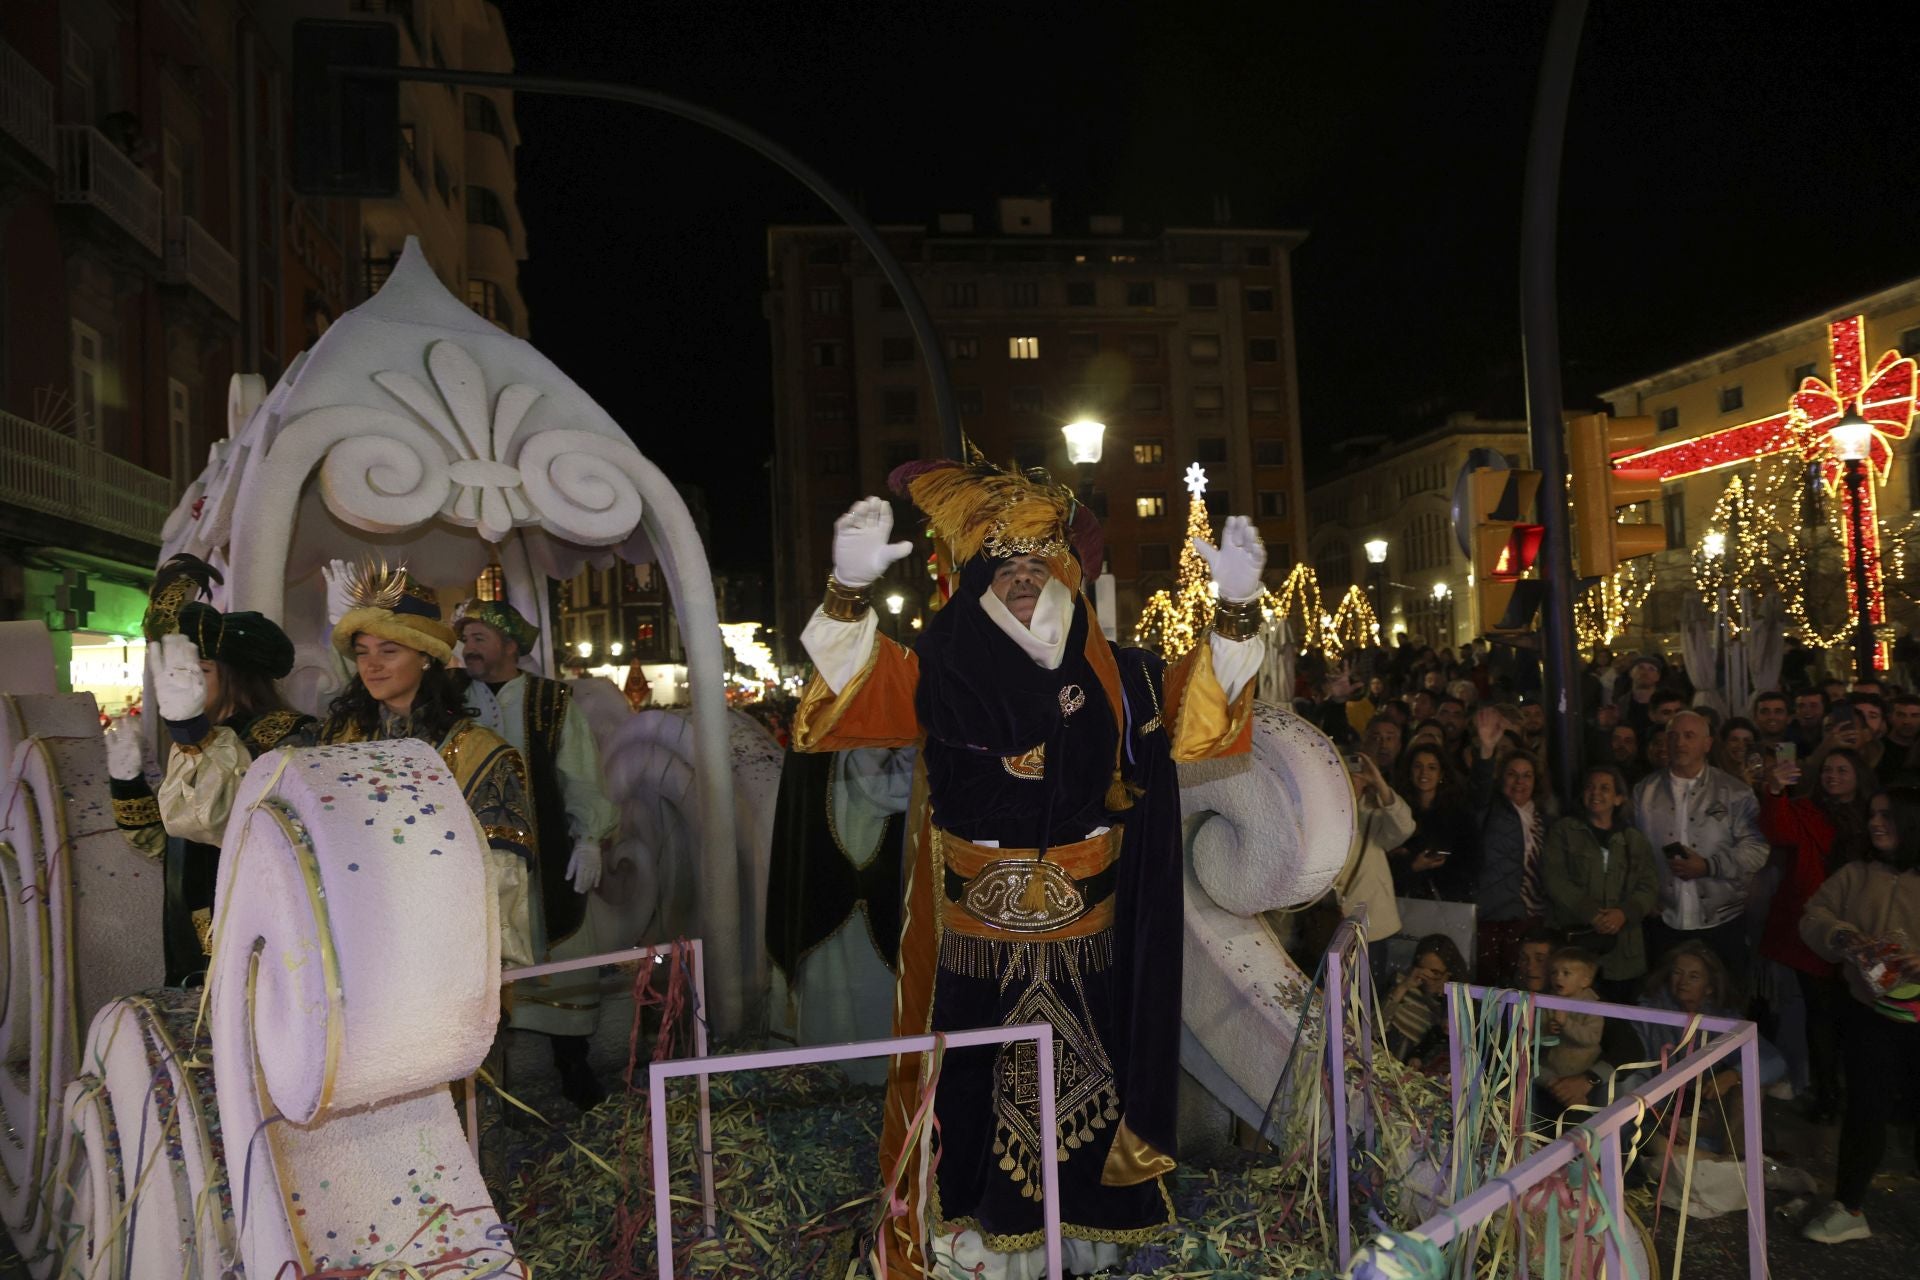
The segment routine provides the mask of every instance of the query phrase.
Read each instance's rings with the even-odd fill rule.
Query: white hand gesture
[[[155,697],[162,718],[169,721],[189,721],[203,714],[206,708],[206,677],[200,667],[201,655],[193,641],[178,632],[167,634],[161,639],[157,664],[153,674]]]
[[[322,574],[326,592],[326,620],[329,628],[335,627],[352,607],[348,594],[353,572],[347,562],[335,558],[322,567]]]
[[[566,873],[576,893],[585,894],[594,889],[601,880],[603,865],[602,855],[598,843],[583,841],[574,846]]]
[[[143,772],[143,756],[137,728],[130,715],[111,718],[105,729],[105,743],[109,774],[114,780],[128,781],[140,778]]]
[[[1216,548],[1200,538],[1193,538],[1194,549],[1207,563],[1212,578],[1219,586],[1221,598],[1232,603],[1241,603],[1258,597],[1262,590],[1261,576],[1266,562],[1266,552],[1261,538],[1249,519],[1243,516],[1228,516],[1222,531],[1220,547]]]
[[[856,590],[867,586],[882,576],[892,564],[912,552],[911,541],[889,542],[893,524],[893,511],[884,499],[870,497],[857,502],[835,522],[833,545],[833,576],[840,585]]]

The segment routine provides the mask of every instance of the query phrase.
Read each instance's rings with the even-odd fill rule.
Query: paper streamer
[[[163,981],[160,924],[163,883],[160,868],[133,849],[114,825],[97,707],[90,695],[0,695],[0,889],[6,915],[0,1042],[7,1068],[0,1071],[0,1115],[8,1132],[0,1138],[0,1220],[34,1276],[51,1274],[58,1240],[52,1190],[66,1130],[65,1107],[78,1056],[79,1031],[110,998]]]
[[[264,1277],[405,1264],[439,1275],[523,1275],[467,1147],[446,1083],[472,1074],[488,1051],[499,1020],[497,904],[487,880],[484,838],[441,757],[419,741],[403,740],[270,753],[255,762],[243,785],[222,851],[210,985],[216,1084],[234,1196],[237,1248],[247,1275]]]

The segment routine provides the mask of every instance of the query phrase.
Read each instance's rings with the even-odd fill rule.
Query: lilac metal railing
[[[1469,1237],[1472,1229],[1518,1203],[1522,1197],[1598,1145],[1602,1196],[1616,1223],[1625,1222],[1621,1132],[1655,1106],[1738,1053],[1744,1115],[1749,1264],[1751,1280],[1766,1280],[1766,1218],[1760,1114],[1759,1037],[1752,1022],[1641,1007],[1601,1004],[1606,1017],[1699,1030],[1714,1037],[1631,1092],[1617,1098],[1513,1167],[1473,1189],[1413,1232],[1439,1248]],[[1450,1025],[1460,1028],[1461,1020],[1452,1017],[1460,1000],[1491,1001],[1491,1013],[1498,1017],[1526,998],[1537,1008],[1594,1013],[1594,1003],[1462,984],[1448,984]],[[1470,1095],[1483,1078],[1478,1069],[1470,1076],[1460,1035],[1450,1037],[1453,1139],[1460,1142]],[[1617,1235],[1607,1232],[1603,1243],[1608,1276],[1624,1276]],[[1516,1250],[1520,1276],[1527,1276],[1526,1249]]]

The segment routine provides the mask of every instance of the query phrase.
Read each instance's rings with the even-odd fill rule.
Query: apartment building
[[[1107,569],[1116,576],[1118,624],[1126,633],[1148,594],[1173,580],[1188,504],[1179,476],[1194,461],[1207,468],[1213,511],[1251,514],[1259,523],[1277,581],[1302,545],[1299,421],[1289,257],[1305,236],[1294,230],[1216,226],[1142,230],[1115,216],[1096,216],[1071,229],[1057,225],[1050,199],[1000,199],[991,219],[946,213],[928,224],[881,229],[931,311],[947,361],[964,431],[988,458],[1002,465],[1044,466],[1063,484],[1084,479],[1067,460],[1061,427],[1083,417],[1105,423],[1104,454],[1090,475],[1107,536]],[[830,570],[831,522],[859,496],[884,493],[887,473],[902,461],[944,455],[928,372],[897,296],[851,231],[829,225],[769,228],[767,313],[772,334],[775,419],[775,650],[785,662],[799,661],[798,636]],[[916,556],[887,585],[904,595],[903,628],[926,616],[930,584]]]

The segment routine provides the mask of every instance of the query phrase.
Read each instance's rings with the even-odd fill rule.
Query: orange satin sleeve
[[[1173,758],[1179,762],[1241,754],[1250,751],[1254,682],[1250,682],[1230,704],[1213,668],[1212,647],[1205,635],[1197,645],[1167,670],[1164,683],[1165,699],[1162,716],[1169,733]]]
[[[864,748],[894,748],[918,745],[921,737],[914,708],[918,676],[917,655],[888,638],[876,635],[872,653],[859,673],[837,695],[816,672],[807,685],[793,719],[791,741],[794,749],[803,752],[837,751]]]

